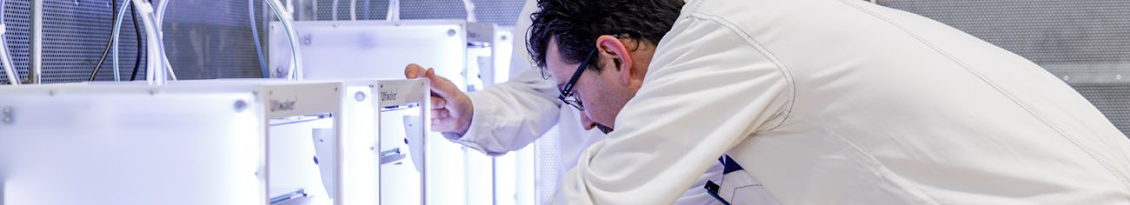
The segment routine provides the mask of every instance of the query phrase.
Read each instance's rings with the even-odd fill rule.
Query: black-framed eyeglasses
[[[562,102],[571,106],[583,112],[584,108],[582,101],[580,99],[576,98],[573,92],[573,88],[576,83],[587,67],[590,61],[597,53],[597,49],[594,48],[588,55],[580,64],[575,72],[570,79],[568,83],[565,84],[560,91],[561,93],[558,98]]]

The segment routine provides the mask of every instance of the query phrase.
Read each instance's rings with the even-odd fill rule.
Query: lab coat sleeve
[[[544,79],[538,70],[532,68],[522,70],[516,78],[504,83],[476,92],[468,94],[474,106],[471,124],[467,132],[462,136],[452,133],[444,133],[445,137],[453,141],[480,151],[492,156],[497,156],[513,150],[517,150],[529,144],[553,127],[556,123],[558,118],[560,103],[556,98],[558,92],[553,81]]]
[[[760,131],[770,130],[784,122],[793,101],[793,87],[786,67],[782,66],[766,51],[742,31],[728,22],[711,16],[684,13],[671,30],[660,42],[642,86],[635,97],[627,103],[616,119],[615,130],[606,139],[591,146],[582,154],[577,166],[566,174],[555,200],[556,204],[670,204],[713,164],[717,163],[718,157],[738,143]]]
[[[518,17],[515,27],[510,73],[515,76],[508,81],[478,92],[468,94],[474,106],[471,125],[466,134],[443,133],[447,139],[493,156],[503,155],[507,152],[520,149],[529,144],[553,127],[557,122],[560,104],[556,99],[558,93],[554,81],[544,79],[538,69],[530,65],[529,56],[525,44],[527,31],[531,23],[530,14],[537,10],[536,0],[527,0]]]

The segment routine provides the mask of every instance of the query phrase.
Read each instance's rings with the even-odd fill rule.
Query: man
[[[940,23],[916,15],[855,0],[728,1],[724,0],[689,0],[671,30],[657,42],[648,41],[646,35],[623,27],[649,23],[625,21],[609,12],[627,11],[640,16],[661,15],[667,10],[642,9],[676,7],[656,0],[542,0],[534,17],[529,44],[535,61],[551,73],[561,88],[564,101],[584,109],[582,119],[613,129],[606,139],[589,147],[562,183],[559,204],[668,204],[710,164],[707,160],[726,153],[765,185],[746,187],[786,204],[1130,204],[1130,142],[1081,95],[1030,61]],[[736,205],[747,202],[749,194],[725,198]]]
[[[425,77],[431,79],[434,96],[433,100],[433,130],[442,132],[449,140],[483,152],[489,155],[496,156],[520,149],[532,143],[557,124],[558,135],[556,144],[560,146],[557,154],[561,159],[556,176],[564,176],[565,172],[576,165],[581,152],[590,145],[604,138],[604,133],[593,129],[597,125],[591,122],[579,124],[577,111],[568,106],[564,106],[556,99],[558,92],[553,81],[537,69],[531,68],[525,42],[525,35],[516,35],[515,45],[511,71],[517,76],[509,81],[477,92],[466,94],[458,90],[456,86],[443,77],[437,76],[430,69],[426,70],[417,65],[410,65],[404,70],[407,78]],[[707,193],[703,187],[709,181],[720,182],[723,169],[717,158],[706,160],[715,164],[700,175],[688,176],[699,180],[685,187],[675,204],[688,205],[714,204],[716,200]],[[530,15],[536,8],[536,0],[528,0],[518,20],[515,33],[525,34],[530,24]],[[662,22],[665,28],[655,30],[655,41],[672,25],[678,14],[674,11],[669,13]]]

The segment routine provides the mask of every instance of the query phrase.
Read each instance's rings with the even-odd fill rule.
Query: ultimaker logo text
[[[269,104],[270,104],[269,108],[271,112],[282,111],[287,111],[294,110],[297,100],[290,100],[284,99],[282,100],[270,100]]]

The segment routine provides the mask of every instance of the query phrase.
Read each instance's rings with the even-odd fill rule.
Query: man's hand
[[[419,77],[427,78],[430,82],[431,92],[431,112],[432,130],[442,132],[450,132],[462,135],[466,133],[470,126],[473,112],[473,105],[469,97],[463,92],[453,83],[449,80],[435,75],[434,69],[430,68],[426,70],[415,64],[409,64],[405,70],[405,75],[407,79],[415,79]]]

